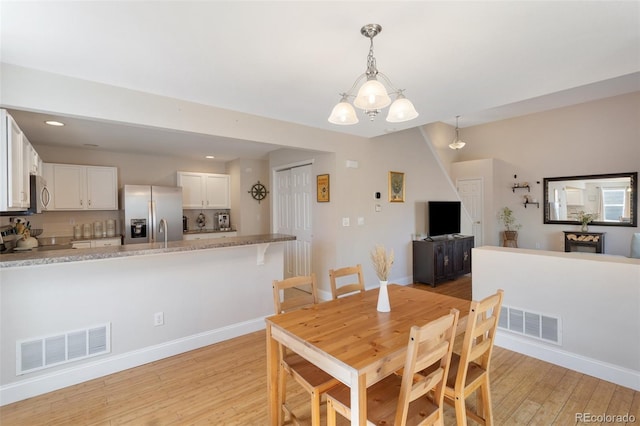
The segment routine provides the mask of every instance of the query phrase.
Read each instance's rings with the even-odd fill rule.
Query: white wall
[[[393,248],[396,259],[390,277],[390,281],[406,284],[412,282],[412,235],[417,232],[424,233],[426,226],[425,204],[429,200],[457,200],[457,193],[432,152],[428,142],[417,128],[361,142],[356,141],[344,146],[332,156],[314,154],[302,151],[283,150],[272,153],[270,157],[271,168],[314,158],[313,175],[330,173],[330,203],[313,203],[314,238],[313,243],[313,270],[317,273],[320,289],[329,295],[328,269],[361,263],[363,267],[366,287],[378,286],[378,280],[371,265],[369,254],[376,244],[383,244],[388,250]],[[388,171],[405,172],[406,195],[404,203],[390,203],[388,196]],[[357,161],[357,168],[347,167],[347,160]],[[350,227],[342,227],[342,218],[349,218]],[[381,200],[374,200],[374,192],[381,192]],[[375,204],[380,204],[381,212],[375,212]],[[364,225],[358,225],[358,218],[364,218]]]
[[[253,245],[182,252],[10,268],[0,268],[0,405],[105,375],[264,328],[264,317],[273,314],[272,280],[283,278],[283,243],[271,243],[266,250],[263,264],[258,263],[259,245]],[[16,342],[85,328],[111,322],[112,336],[110,354],[22,375],[16,376]],[[164,312],[164,326],[155,327],[153,320],[155,312]]]
[[[542,202],[543,196],[542,180],[546,177],[554,177],[640,171],[640,121],[637,114],[640,109],[640,92],[636,92],[572,106],[461,129],[461,137],[467,143],[464,149],[457,151],[455,159],[447,158],[442,161],[468,162],[484,159],[494,159],[494,198],[486,217],[486,244],[499,244],[499,234],[501,228],[496,219],[498,211],[504,206],[510,207],[523,227],[519,230],[518,247],[563,251],[562,230],[579,230],[579,225],[543,225],[543,205],[538,209],[530,205],[526,209],[521,203],[523,195],[528,194],[520,190],[513,194],[511,187],[514,182],[529,182],[532,186],[530,195]],[[631,235],[638,231],[638,227],[590,226],[592,232],[606,232],[605,253],[628,256]],[[457,166],[451,167],[457,177],[474,177],[478,170],[467,171]],[[433,139],[437,149],[440,153],[453,137],[452,132],[450,137]]]
[[[599,255],[587,253],[569,253],[484,246],[473,250],[472,258],[473,280],[473,298],[477,301],[503,288],[504,294],[503,305],[561,318],[562,342],[560,346],[499,330],[496,341],[497,345],[538,358],[640,391],[640,260],[616,256]]]
[[[260,202],[254,200],[249,192],[254,184],[259,181],[270,192],[268,162],[267,160],[256,160],[238,159],[228,163],[228,172],[231,176],[231,226],[238,231],[239,235],[252,235],[265,234],[270,232],[270,217],[269,202],[272,195],[269,193],[266,199]]]

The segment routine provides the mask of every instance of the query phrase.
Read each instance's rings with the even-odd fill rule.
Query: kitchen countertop
[[[157,254],[229,247],[270,243],[296,240],[295,236],[280,234],[263,234],[261,235],[254,235],[190,241],[169,241],[166,249],[163,242],[153,243],[132,244],[101,248],[45,250],[30,251],[0,255],[0,268],[22,267],[47,264],[94,260],[143,255]]]

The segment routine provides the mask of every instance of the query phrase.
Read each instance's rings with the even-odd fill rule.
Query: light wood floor
[[[5,406],[0,408],[0,425],[150,425],[267,425],[266,356],[265,332],[260,331],[122,372]],[[632,414],[640,425],[640,393],[617,385],[496,347],[492,362],[491,380],[495,424],[500,425],[576,425],[576,413],[619,415]],[[462,278],[434,288],[418,284],[418,288],[471,299],[470,278]],[[290,399],[297,412],[309,412],[307,395],[290,381],[289,390]],[[456,425],[453,409],[446,407],[445,425]]]

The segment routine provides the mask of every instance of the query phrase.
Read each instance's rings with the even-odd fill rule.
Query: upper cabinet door
[[[76,165],[53,164],[53,210],[85,210],[87,204],[85,188],[85,167]]]
[[[177,185],[182,187],[183,201],[183,209],[196,209],[205,208],[205,202],[204,198],[205,196],[203,175],[202,173],[182,172],[178,172],[177,177]]]
[[[7,136],[8,158],[8,165],[7,169],[8,175],[8,205],[9,209],[16,208],[28,208],[30,203],[29,198],[27,194],[29,189],[28,178],[28,172],[25,168],[24,162],[25,158],[24,153],[24,140],[22,132],[11,116],[7,114]]]
[[[207,174],[205,177],[205,182],[206,194],[205,198],[206,202],[205,208],[216,209],[230,209],[230,176],[222,174]]]
[[[117,175],[117,167],[87,166],[63,164],[46,164],[45,171],[45,176],[47,183],[47,188],[51,194],[51,199],[49,210],[118,210]]]
[[[178,186],[182,187],[184,209],[230,209],[230,175],[179,171],[177,174],[177,182]]]
[[[118,210],[117,187],[117,169],[113,167],[103,167],[91,166],[86,168],[87,196],[87,204],[86,208],[90,210]]]

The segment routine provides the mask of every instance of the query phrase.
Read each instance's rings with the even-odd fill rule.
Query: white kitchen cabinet
[[[91,248],[91,241],[87,240],[85,241],[74,241],[72,244],[72,248],[75,249],[84,249]]]
[[[237,231],[231,231],[229,232],[212,232],[214,233],[204,232],[187,234],[183,234],[183,240],[187,241],[196,240],[218,238],[233,237],[237,236]]]
[[[117,237],[112,238],[104,238],[98,239],[84,240],[74,241],[72,244],[72,248],[78,249],[95,248],[105,247],[120,246],[121,244],[121,238]]]
[[[91,240],[91,247],[94,248],[103,247],[120,246],[121,244],[121,238],[103,238],[101,239],[97,239]]]
[[[28,166],[25,165],[25,142],[30,147],[31,146],[16,123],[4,108],[0,112],[0,161],[3,171],[0,175],[0,188],[3,194],[0,198],[0,211],[24,210],[30,206],[29,191],[29,173]]]
[[[230,175],[179,171],[177,174],[177,182],[178,186],[182,187],[183,195],[183,209],[230,209]]]
[[[42,161],[39,155],[35,149],[28,141],[23,134],[24,148],[25,158],[23,162],[25,165],[29,175],[33,175],[42,176]]]
[[[117,180],[117,168],[111,167],[44,163],[44,174],[51,197],[49,210],[118,210]]]

